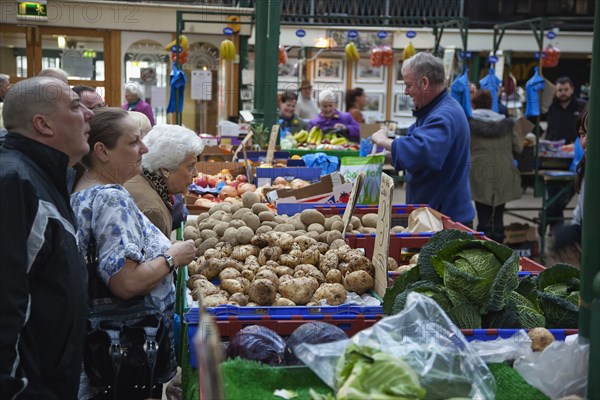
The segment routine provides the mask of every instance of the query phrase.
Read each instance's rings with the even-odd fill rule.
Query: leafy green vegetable
[[[578,328],[579,304],[580,274],[578,269],[568,264],[557,264],[541,272],[538,277],[538,291],[539,305],[545,316],[547,321],[546,328]]]
[[[414,371],[405,361],[379,350],[366,346],[359,346],[355,344],[350,344],[338,362],[336,369],[337,400],[344,400],[378,399],[382,400],[393,399],[425,399],[426,390],[420,386],[418,377]]]
[[[510,292],[516,289],[518,285],[518,278],[519,258],[518,253],[505,246],[491,241],[469,240],[459,240],[450,241],[435,255],[431,257],[431,262],[439,276],[443,277],[444,285],[448,288],[463,294],[472,304],[480,307],[481,313],[500,310],[504,308],[507,296]]]
[[[391,288],[387,288],[384,297],[382,306],[384,313],[388,315],[392,315],[396,297],[401,293],[404,292],[408,285],[421,280],[419,269],[415,267],[402,274],[395,280],[393,285]]]
[[[442,283],[441,275],[440,277],[431,263],[431,257],[433,256],[449,242],[458,239],[472,239],[472,236],[465,232],[453,229],[445,229],[434,234],[430,239],[427,244],[422,247],[417,264],[421,277],[425,280],[436,283]]]
[[[463,329],[478,329],[482,328],[482,320],[481,316],[479,312],[479,307],[469,304],[466,302],[456,306],[449,310],[447,313],[449,317],[458,328]]]
[[[509,293],[506,306],[503,310],[496,312],[492,312],[483,317],[485,326],[490,328],[505,329],[529,329],[537,327],[545,327],[546,321],[538,306],[527,298],[515,291]]]

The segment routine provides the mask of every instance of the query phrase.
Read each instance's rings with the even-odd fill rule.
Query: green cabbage
[[[505,246],[491,241],[469,240],[459,240],[449,242],[431,258],[432,263],[439,276],[443,278],[444,284],[447,288],[460,293],[466,297],[472,305],[480,306],[480,313],[500,310],[504,308],[508,294],[517,288],[518,284],[519,257],[518,253]]]
[[[579,306],[580,273],[578,269],[568,264],[557,264],[552,267],[545,270],[540,273],[537,280],[538,284],[538,289],[537,293],[540,307],[546,318],[546,328],[578,328]]]
[[[337,400],[350,400],[373,399],[381,400],[396,399],[416,400],[425,398],[426,390],[420,385],[418,376],[410,366],[403,360],[379,350],[366,346],[359,346],[355,344],[350,344],[338,362],[336,369],[336,376]]]

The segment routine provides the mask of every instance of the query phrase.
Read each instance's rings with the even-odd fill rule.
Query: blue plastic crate
[[[263,161],[266,159],[267,151],[247,151],[246,154],[248,160],[253,161]],[[290,158],[290,153],[286,151],[275,151],[273,158],[279,160],[286,160]],[[244,155],[241,150],[237,155],[237,160],[233,161],[243,161]]]
[[[478,340],[481,341],[490,341],[495,340],[498,338],[510,338],[519,330],[515,329],[462,329],[461,331],[467,340],[468,341]],[[564,341],[567,336],[578,333],[578,329],[548,329],[553,335],[556,340]]]
[[[297,178],[305,180],[311,183],[319,182],[321,175],[321,168],[295,167],[282,167],[280,168],[256,168],[256,172],[257,186],[263,186],[260,181],[267,178],[269,182],[264,184],[271,184],[274,179],[278,177],[282,177],[289,181]]]
[[[300,316],[307,318],[313,317],[317,319],[325,315],[339,316],[343,318],[352,318],[358,315],[363,315],[367,317],[382,315],[383,311],[382,306],[363,306],[351,305],[329,306],[303,306],[281,307],[263,306],[265,307],[242,307],[231,305],[222,305],[222,306],[207,308],[207,312],[217,317],[217,319],[226,319],[230,316],[234,315],[239,317],[240,319],[244,318],[259,319],[265,316],[269,316],[276,319],[289,319]]]

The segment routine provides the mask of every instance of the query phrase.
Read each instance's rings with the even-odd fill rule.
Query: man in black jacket
[[[87,140],[92,112],[80,104],[78,96],[65,83],[51,77],[37,77],[21,81],[12,87],[4,100],[3,116],[8,133],[0,150],[0,313],[0,399],[76,399],[82,362],[83,343],[86,329],[87,293],[87,277],[84,258],[78,250],[76,239],[76,222],[70,206],[66,182],[67,168],[76,163],[89,151]]]

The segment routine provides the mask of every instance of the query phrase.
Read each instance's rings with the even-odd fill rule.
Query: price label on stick
[[[344,226],[342,236],[345,237],[346,232],[349,225],[354,212],[358,197],[363,185],[365,177],[365,171],[360,171],[357,176],[352,189],[347,206],[344,212],[342,219]]]
[[[277,138],[279,134],[280,127],[278,124],[274,124],[271,131],[270,139],[267,151],[266,159],[266,163],[272,164],[273,162],[274,154]]]
[[[392,198],[393,194],[394,183],[392,178],[383,172],[381,178],[379,206],[378,207],[376,235],[375,242],[375,247],[372,261],[375,271],[375,292],[383,298],[387,287],[388,260],[390,236]]]

